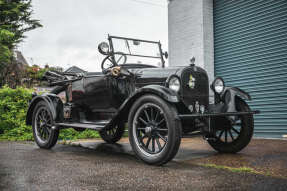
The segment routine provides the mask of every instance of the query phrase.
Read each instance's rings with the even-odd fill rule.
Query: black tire
[[[122,137],[124,133],[125,127],[125,123],[119,123],[119,124],[107,130],[103,130],[99,132],[100,135],[103,140],[108,143],[115,143],[119,141]]]
[[[239,117],[240,122],[241,123],[237,125],[235,124],[228,130],[223,130],[221,128],[220,133],[219,132],[220,138],[218,135],[216,141],[212,140],[207,141],[211,146],[212,147],[219,152],[226,153],[236,153],[240,151],[246,147],[248,145],[252,138],[254,129],[254,124],[253,115],[244,115]],[[247,103],[241,99],[240,98],[236,98],[236,107],[237,111],[250,111],[250,109]],[[221,139],[222,134],[223,135],[222,131],[224,131],[224,140]],[[230,140],[230,142],[227,141]],[[238,128],[240,129],[235,129]]]
[[[56,143],[58,138],[59,132],[59,130],[55,129],[52,128],[54,124],[54,120],[53,119],[52,114],[46,102],[45,101],[41,101],[37,103],[33,112],[32,122],[32,126],[34,139],[36,143],[40,148],[49,149],[53,147]]]
[[[136,156],[146,163],[153,165],[162,165],[170,161],[177,153],[180,145],[181,139],[181,125],[180,121],[176,119],[177,113],[176,108],[172,105],[163,100],[159,97],[154,95],[145,95],[137,100],[133,105],[130,111],[128,122],[129,132],[129,140],[134,152],[135,152]],[[149,147],[152,141],[151,150]],[[155,147],[157,143],[157,150]],[[162,142],[163,146],[159,143]]]

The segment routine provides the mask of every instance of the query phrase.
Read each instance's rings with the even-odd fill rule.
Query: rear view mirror
[[[140,41],[134,40],[133,41],[133,45],[137,46],[140,45]]]

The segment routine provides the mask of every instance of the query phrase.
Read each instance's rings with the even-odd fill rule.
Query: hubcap
[[[151,135],[152,131],[152,127],[149,126],[145,128],[145,134],[150,135]]]

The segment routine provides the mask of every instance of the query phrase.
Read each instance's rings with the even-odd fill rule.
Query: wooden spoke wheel
[[[129,124],[129,137],[131,145],[134,151],[139,158],[145,162],[149,164],[157,165],[161,165],[166,163],[172,159],[176,154],[179,148],[180,143],[181,139],[181,125],[180,121],[175,119],[177,112],[175,107],[156,96],[152,95],[147,95],[140,98],[136,101],[132,107],[130,112],[128,126]]]
[[[251,139],[253,135],[254,125],[253,116],[251,115],[243,115],[235,117],[235,120],[230,120],[226,119],[224,123],[215,124],[215,140],[210,140],[208,141],[211,146],[216,150],[220,152],[229,153],[235,153],[240,151],[247,146]],[[236,104],[237,111],[250,111],[250,109],[246,103],[242,100],[238,98],[237,99]]]
[[[121,139],[124,133],[125,127],[125,123],[119,123],[119,124],[108,129],[100,131],[99,133],[101,137],[105,142],[110,143],[115,143]]]
[[[56,144],[58,137],[59,132],[57,129],[53,129],[53,127],[54,121],[50,110],[46,102],[42,101],[40,101],[36,106],[33,113],[33,119],[32,123],[33,133],[35,141],[40,148],[44,148],[48,149],[52,147]]]

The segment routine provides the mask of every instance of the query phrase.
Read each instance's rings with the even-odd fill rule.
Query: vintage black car
[[[80,74],[52,72],[46,72],[45,77],[54,88],[51,92],[40,95],[34,94],[29,106],[27,117],[27,124],[32,125],[35,141],[40,148],[49,149],[56,144],[60,130],[64,128],[73,128],[79,131],[90,129],[98,131],[103,140],[109,143],[116,143],[123,135],[127,123],[129,135],[129,140],[133,150],[140,159],[149,164],[160,165],[164,164],[171,160],[177,153],[183,136],[190,137],[197,135],[202,135],[214,149],[220,152],[235,153],[246,147],[252,138],[254,125],[253,115],[259,111],[251,111],[248,105],[244,100],[252,100],[249,94],[235,87],[226,87],[222,78],[216,77],[210,87],[208,76],[205,70],[195,65],[195,59],[193,58],[181,67],[165,67],[165,60],[169,55],[162,51],[160,42],[151,41],[128,38],[109,36],[108,43],[104,42],[99,45],[99,52],[105,56],[101,64],[102,72]],[[210,88],[214,94],[214,104],[209,104]]]

